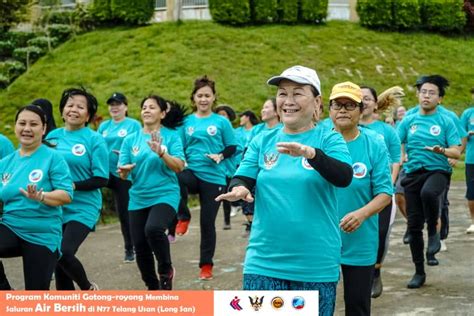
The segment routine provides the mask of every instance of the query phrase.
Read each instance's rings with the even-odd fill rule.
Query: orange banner
[[[197,291],[111,291],[9,291],[0,293],[0,316],[9,315],[26,316],[42,314],[47,315],[101,315],[105,316],[112,315],[162,315],[166,316],[187,315],[209,316],[214,315],[213,292]]]

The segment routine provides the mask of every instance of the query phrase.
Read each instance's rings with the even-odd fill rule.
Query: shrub
[[[112,16],[127,24],[136,25],[142,25],[148,23],[154,14],[155,0],[143,0],[139,1],[133,0],[111,0],[110,5]]]
[[[80,31],[92,31],[97,23],[93,15],[86,5],[79,3],[77,3],[73,12],[72,19],[74,24],[78,29]]]
[[[392,0],[357,0],[356,10],[359,16],[361,25],[370,28],[377,28],[386,29],[392,27]]]
[[[9,32],[7,36],[8,36],[12,43],[14,47],[18,48],[21,47],[26,47],[27,45],[27,41],[36,36],[35,35],[35,34],[31,32]]]
[[[28,65],[28,66],[35,62],[37,60],[43,55],[44,55],[44,51],[40,48],[35,46],[27,46],[29,47],[16,48],[13,52],[13,57],[18,60]]]
[[[0,41],[0,55],[2,59],[4,58],[11,57],[14,49],[13,43],[9,40],[5,40],[7,41]]]
[[[393,27],[399,29],[414,29],[418,28],[421,22],[420,17],[420,8],[418,0],[399,0],[397,1],[393,1],[393,20]]]
[[[298,20],[298,16],[299,2],[294,0],[279,0],[278,7],[278,19],[280,22],[287,23],[296,23]]]
[[[60,24],[52,24],[47,26],[47,30],[49,33],[50,37],[56,37],[58,41],[62,43],[69,39],[73,32],[72,28],[70,25]]]
[[[51,48],[57,46],[58,44],[58,39],[54,37],[40,36],[41,37],[36,37],[28,41],[28,46],[35,46],[41,48],[41,49],[46,51],[49,49],[49,45],[48,42],[50,42]]]
[[[111,20],[112,18],[111,4],[111,0],[93,0],[93,2],[90,8],[90,12],[92,16],[96,19],[101,22],[106,22]]]
[[[466,24],[466,16],[463,10],[464,0],[421,0],[421,20],[424,27],[430,30],[445,32],[462,31]]]
[[[246,24],[250,22],[250,9],[249,0],[209,0],[209,7],[212,17],[216,22],[237,25]]]
[[[8,77],[3,74],[0,73],[0,89],[4,89],[9,85],[10,81]]]
[[[252,12],[252,16],[251,21],[257,23],[267,23],[276,22],[278,18],[277,7],[278,9],[278,0],[252,0],[250,3],[250,7]]]
[[[328,5],[328,0],[301,0],[301,21],[305,22],[314,23],[320,23],[324,21],[327,17]]]
[[[17,78],[18,77],[23,73],[26,71],[26,66],[22,62],[15,60],[8,60],[3,63],[3,73],[9,77],[10,82]]]

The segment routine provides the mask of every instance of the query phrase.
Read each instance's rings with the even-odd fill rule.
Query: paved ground
[[[373,302],[373,315],[474,315],[474,235],[466,235],[465,230],[469,224],[467,208],[463,195],[465,189],[463,183],[453,183],[450,194],[451,208],[451,232],[447,243],[448,251],[437,255],[441,265],[434,267],[427,267],[427,284],[420,290],[408,290],[405,285],[414,272],[408,247],[401,242],[405,227],[404,220],[398,216],[392,232],[390,246],[383,271],[384,294]],[[220,212],[217,223],[218,231],[218,245],[215,258],[215,278],[211,281],[203,282],[198,280],[198,243],[199,232],[197,211],[194,211],[189,234],[179,239],[172,247],[173,261],[177,271],[175,290],[199,289],[232,290],[241,288],[241,277],[242,263],[247,240],[241,237],[243,218],[239,216],[233,218],[232,230],[222,231],[223,216]],[[95,281],[102,289],[145,289],[135,264],[122,264],[123,250],[121,235],[117,224],[100,227],[96,232],[91,234],[81,248],[78,256],[82,260],[91,280]],[[4,264],[11,283],[18,290],[23,287],[21,259],[6,259]],[[336,314],[343,315],[344,309],[341,290],[339,291],[336,309]]]

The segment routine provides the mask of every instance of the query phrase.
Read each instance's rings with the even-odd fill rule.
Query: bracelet
[[[445,154],[445,152],[446,148],[444,147],[442,147],[441,153],[444,154]]]
[[[159,153],[159,157],[162,158],[164,156],[165,152],[164,150],[160,155]]]
[[[45,193],[43,192],[41,192],[41,195],[40,202],[44,202],[45,198]]]

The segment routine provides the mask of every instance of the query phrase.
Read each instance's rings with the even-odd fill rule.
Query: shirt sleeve
[[[391,196],[393,193],[393,186],[391,177],[390,164],[387,149],[383,141],[374,140],[374,153],[372,161],[371,182],[372,190],[374,196],[383,193],[387,194]]]
[[[66,191],[70,198],[73,199],[73,190],[71,174],[68,166],[65,160],[58,152],[53,155],[53,159],[49,173],[50,173],[50,178],[53,190],[62,190]]]
[[[235,176],[242,176],[254,179],[256,179],[259,172],[259,158],[261,145],[261,141],[262,137],[255,137],[250,143],[242,161],[241,161],[240,165],[235,174]]]
[[[224,147],[231,146],[236,146],[237,144],[236,137],[235,139],[234,131],[230,122],[226,119],[223,120],[222,129],[223,141]]]
[[[467,133],[465,129],[466,128],[463,128],[462,124],[459,118],[455,113],[450,111],[450,115],[449,116],[454,124],[459,136],[461,139],[467,137]]]
[[[398,134],[399,138],[401,144],[406,144],[407,142],[407,130],[408,126],[407,119],[403,119],[397,129]]]
[[[118,162],[118,166],[121,166],[132,163],[131,162],[131,158],[130,147],[131,137],[129,136],[127,136],[122,143],[119,156]]]
[[[7,137],[3,136],[2,138],[1,136],[0,149],[0,158],[2,158],[8,155],[14,151],[15,150],[13,145],[12,143]]]
[[[390,155],[391,160],[391,164],[397,163],[400,162],[401,156],[401,144],[400,139],[396,132],[392,127],[388,126],[387,125],[388,137],[388,148],[387,148]]]
[[[170,146],[168,150],[170,155],[174,157],[178,158],[184,161],[185,161],[184,151],[183,148],[182,141],[178,133],[177,132],[172,134],[171,140],[169,144],[170,144]]]
[[[458,132],[458,130],[454,124],[455,123],[451,120],[447,119],[446,122],[447,122],[446,131],[446,139],[447,147],[456,146],[462,145],[461,144],[461,138]]]
[[[342,136],[338,133],[334,131],[328,131],[328,132],[323,143],[323,148],[319,148],[328,156],[348,164],[352,167],[352,159],[348,149],[347,145]]]
[[[468,114],[469,110],[465,110],[462,114],[460,120],[461,121],[461,125],[465,132],[467,133],[469,132],[468,127]]]
[[[91,162],[92,163],[91,170],[93,176],[105,178],[109,179],[109,169],[108,160],[109,162],[108,154],[107,145],[102,137],[95,137],[91,140],[93,141],[92,147],[92,151],[91,155],[93,158]]]

